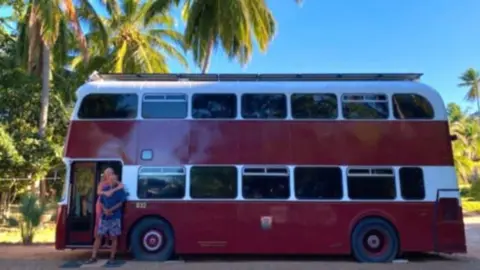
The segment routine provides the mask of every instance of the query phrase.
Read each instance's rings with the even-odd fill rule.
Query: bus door
[[[72,161],[70,164],[70,175],[69,179],[70,183],[68,206],[68,210],[66,220],[66,247],[88,247],[93,245],[94,238],[95,218],[95,208],[97,197],[96,191],[104,170],[108,167],[111,167],[119,177],[121,181],[122,165],[120,161],[92,161]]]

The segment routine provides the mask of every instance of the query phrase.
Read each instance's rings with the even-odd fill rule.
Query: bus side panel
[[[134,121],[71,121],[71,130],[67,142],[68,146],[66,150],[66,157],[73,159],[78,158],[89,158],[93,159],[98,158],[122,159],[125,164],[135,164],[137,161],[137,127],[138,122]]]
[[[65,205],[59,205],[57,211],[56,225],[55,240],[55,247],[57,250],[61,250],[65,249],[66,245],[66,224],[67,206]]]
[[[350,254],[350,234],[357,221],[363,217],[376,216],[384,217],[394,225],[398,232],[402,251],[409,251],[428,252],[433,251],[432,221],[434,208],[434,203],[413,203],[399,202],[383,203],[340,202],[336,203],[330,202],[250,202],[246,201],[228,202],[154,202],[148,201],[146,209],[137,209],[132,201],[127,206],[125,220],[125,230],[130,231],[135,222],[145,216],[161,216],[172,224],[175,234],[175,241],[176,252],[180,254],[205,254],[209,253],[230,254]],[[271,218],[271,228],[262,227],[262,218]]]
[[[448,123],[440,121],[272,121],[164,120],[160,121],[72,121],[71,132],[68,139],[67,158],[122,158],[125,165],[169,166],[183,164],[287,164],[306,165],[317,164],[337,166],[341,164],[370,165],[414,165],[451,166],[453,162],[450,145],[444,143],[450,137],[445,133]],[[153,158],[149,160],[142,160],[137,157],[145,149],[153,150]],[[138,149],[134,133],[138,133]],[[433,137],[427,134],[446,134]]]
[[[459,204],[459,200],[456,198],[440,198],[436,205],[435,222],[436,229],[434,227],[435,237],[435,251],[445,253],[466,253],[467,249],[466,246],[465,225],[464,225],[462,208]]]

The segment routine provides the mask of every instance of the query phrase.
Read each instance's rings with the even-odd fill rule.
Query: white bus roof
[[[214,82],[218,81],[223,82],[254,81],[258,82],[299,81],[383,81],[416,81],[420,79],[423,74],[421,73],[361,73],[348,73],[342,74],[338,73],[296,74],[266,74],[248,74],[244,73],[240,74],[201,74],[183,73],[173,74],[169,73],[145,74],[101,74],[95,71],[89,78],[90,82],[99,80],[106,81],[179,81],[205,81]]]
[[[78,89],[76,94],[79,99],[91,93],[136,93],[140,95],[147,93],[182,93],[186,94],[203,93],[283,93],[287,94],[296,93],[335,93],[339,95],[349,93],[382,93],[386,94],[401,93],[412,93],[419,94],[427,98],[435,107],[439,106],[444,107],[443,101],[437,91],[418,81],[422,74],[418,73],[358,74],[105,74],[93,73],[87,82]]]
[[[385,94],[389,96],[396,94],[418,94],[429,100],[435,111],[436,118],[443,120],[447,117],[444,103],[439,93],[428,85],[419,82],[421,73],[355,74],[100,74],[95,72],[90,76],[88,81],[77,90],[76,94],[79,102],[88,94],[130,94],[135,93],[141,96],[145,94],[184,94],[191,95],[197,93],[232,93],[240,95],[246,93],[257,93],[261,94],[278,93],[289,95],[296,93],[336,93],[339,97],[343,94]]]

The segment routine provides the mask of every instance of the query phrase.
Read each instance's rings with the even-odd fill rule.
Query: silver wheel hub
[[[151,231],[147,233],[146,233],[143,238],[143,245],[145,249],[152,252],[157,250],[161,247],[163,238],[161,234],[159,232],[155,231]]]
[[[369,247],[374,249],[379,247],[380,245],[380,238],[376,235],[372,235],[367,238],[367,243]]]

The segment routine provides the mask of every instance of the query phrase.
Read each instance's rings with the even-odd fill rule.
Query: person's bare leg
[[[101,241],[103,236],[98,234],[97,234],[95,238],[94,244],[93,246],[91,258],[87,261],[83,263],[86,264],[92,264],[96,262],[97,260],[97,255],[99,248],[101,244]]]
[[[102,240],[103,237],[101,235],[97,235],[94,242],[92,253],[92,258],[95,259],[97,258],[97,254],[101,244]]]
[[[116,236],[112,236],[111,239],[111,248],[110,259],[112,262],[115,258],[117,250],[118,241],[118,237]]]

